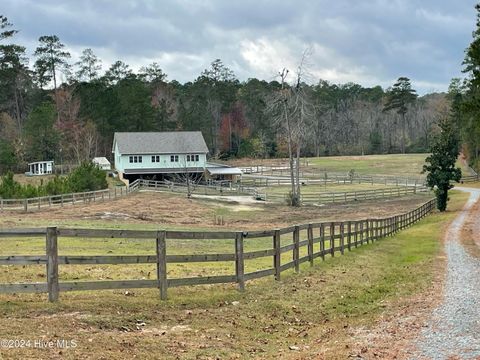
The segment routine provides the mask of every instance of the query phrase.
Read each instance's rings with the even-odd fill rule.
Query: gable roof
[[[110,164],[109,160],[105,157],[95,157],[91,160],[95,163],[102,165],[110,165]]]
[[[177,131],[175,132],[115,132],[114,137],[112,152],[115,152],[115,144],[117,144],[120,154],[159,154],[182,153],[208,153],[208,149],[204,139],[200,131]]]

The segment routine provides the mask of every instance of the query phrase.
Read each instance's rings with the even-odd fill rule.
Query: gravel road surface
[[[480,359],[480,259],[472,256],[465,250],[460,241],[461,230],[472,207],[480,197],[480,189],[458,188],[456,189],[470,192],[470,197],[463,210],[449,227],[445,244],[445,251],[447,258],[447,270],[444,291],[444,296],[441,304],[434,311],[417,341],[417,353],[410,359]],[[480,221],[480,214],[476,214],[478,221]]]

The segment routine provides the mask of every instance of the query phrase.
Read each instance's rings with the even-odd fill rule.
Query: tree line
[[[289,149],[303,156],[351,155],[428,151],[439,120],[448,115],[452,98],[443,94],[434,93],[418,97],[409,79],[401,76],[388,90],[378,86],[368,88],[354,83],[334,84],[324,80],[307,84],[297,75],[295,83],[287,83],[280,75],[276,81],[265,81],[254,78],[242,81],[219,59],[213,61],[195,80],[184,83],[168,79],[158,63],[153,63],[134,72],[128,64],[118,60],[102,73],[101,61],[91,49],[85,49],[78,62],[72,63],[66,47],[56,35],[39,36],[37,48],[29,54],[26,48],[15,43],[15,36],[18,32],[5,16],[0,16],[0,171],[21,169],[25,163],[40,160],[54,160],[58,163],[80,163],[96,156],[111,157],[112,138],[115,131],[156,131],[201,130],[213,157],[219,158],[242,157],[284,157],[289,155]],[[288,101],[294,112],[302,111],[302,118],[297,129],[301,134],[301,142],[289,142],[288,130],[279,121],[279,101]],[[285,96],[288,91],[298,94],[293,97]]]

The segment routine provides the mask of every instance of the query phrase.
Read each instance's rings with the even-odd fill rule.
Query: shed
[[[238,176],[242,177],[242,171],[238,168],[234,167],[230,167],[226,165],[220,164],[211,163],[207,163],[206,169],[207,175],[207,179],[218,180],[224,180],[233,181],[237,180]]]
[[[93,158],[92,162],[97,165],[100,169],[105,170],[111,170],[111,165],[109,161],[106,157],[97,157]]]
[[[29,171],[26,175],[43,175],[52,174],[53,172],[54,165],[54,161],[50,160],[48,161],[40,161],[36,162],[28,163]]]

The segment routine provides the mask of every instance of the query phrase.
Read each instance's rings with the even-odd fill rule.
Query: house
[[[28,163],[29,171],[25,174],[28,175],[41,175],[52,174],[53,172],[54,165],[54,161],[48,160],[50,161],[40,161],[36,162]]]
[[[190,174],[190,176],[203,176],[206,168],[206,159],[208,148],[200,131],[179,131],[175,132],[115,132],[111,151],[113,152],[115,167],[119,174],[119,178],[132,181],[138,178],[146,178],[160,180],[173,177],[179,174]]]
[[[92,162],[97,165],[100,169],[105,170],[111,170],[111,165],[109,161],[104,157],[97,157],[93,158]]]

